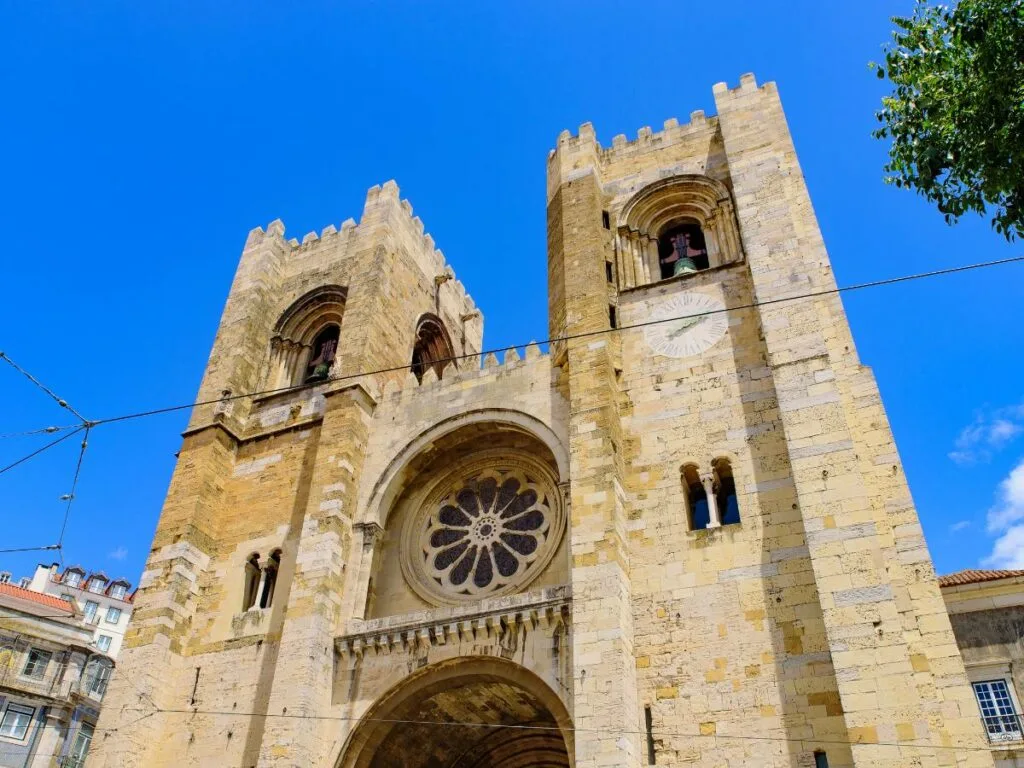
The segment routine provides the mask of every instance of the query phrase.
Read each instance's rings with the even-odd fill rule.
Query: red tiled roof
[[[979,583],[997,580],[1024,576],[1024,570],[980,570],[966,569],[939,578],[940,587],[944,587]]]
[[[39,604],[48,608],[60,610],[70,616],[74,614],[74,608],[66,601],[54,596],[25,589],[9,583],[2,583],[0,586],[0,595],[5,595]]]

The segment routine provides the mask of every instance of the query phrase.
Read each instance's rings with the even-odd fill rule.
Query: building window
[[[82,722],[71,750],[69,754],[68,768],[79,768],[85,765],[85,761],[90,747],[94,732],[94,726],[88,723]]]
[[[609,230],[611,229],[610,222],[610,215],[608,211],[602,211],[602,225],[604,229]]]
[[[429,315],[422,318],[417,326],[410,369],[420,382],[429,368],[433,368],[439,380],[445,368],[449,364],[455,365],[454,352],[449,336],[441,320],[435,316]]]
[[[86,679],[86,686],[87,692],[101,698],[105,694],[112,672],[112,667],[108,661],[96,659],[90,666],[88,675]]]
[[[335,358],[340,337],[340,327],[332,324],[320,331],[313,341],[311,356],[305,370],[304,383],[313,383],[327,380],[329,378],[330,370]]]
[[[617,328],[617,314],[616,309],[613,305],[609,305],[609,316],[610,328],[615,329]]]
[[[249,610],[255,605],[258,594],[260,575],[259,553],[253,553],[247,558],[245,566],[242,608],[243,612]]]
[[[107,610],[105,621],[111,624],[116,624],[120,619],[122,612],[120,608],[110,606]]]
[[[112,588],[111,593],[111,597],[115,599],[123,600],[126,594],[127,589],[126,585],[122,584],[115,584]]]
[[[281,560],[281,550],[277,549],[272,552],[264,569],[262,593],[260,599],[260,608],[267,608],[271,607]]]
[[[614,283],[614,267],[612,262],[605,262],[606,281],[610,284]]]
[[[683,467],[683,481],[687,506],[689,530],[699,530],[708,528],[711,522],[711,518],[706,491],[699,475],[697,466],[690,464]]]
[[[713,462],[715,481],[715,493],[718,511],[722,525],[740,524],[740,514],[738,506],[735,483],[729,459],[720,458]]]
[[[84,621],[94,624],[99,606],[98,602],[91,601],[87,601],[84,606],[83,615]]]
[[[82,578],[82,574],[76,571],[70,570],[65,572],[63,582],[69,587],[76,588],[80,585]]]
[[[0,736],[18,740],[25,740],[35,709],[31,707],[9,703],[0,722]]]
[[[98,649],[105,653],[110,649],[112,639],[111,636],[102,634],[98,636],[96,641]]]
[[[815,764],[815,768],[829,768],[827,756],[825,752],[820,750],[813,753]]]
[[[667,230],[658,238],[658,248],[661,280],[681,274],[707,269],[709,265],[708,253],[704,235],[699,223],[694,222],[677,225]]]
[[[36,679],[41,679],[44,677],[47,667],[52,656],[51,652],[32,648],[29,652],[22,675]]]
[[[102,577],[95,577],[89,580],[88,591],[95,593],[101,593],[104,591],[106,582]]]
[[[0,572],[0,584],[5,584],[10,583],[12,575],[10,572]]]
[[[990,741],[1021,740],[1021,730],[1019,718],[1015,710],[1006,679],[1000,679],[972,683]]]

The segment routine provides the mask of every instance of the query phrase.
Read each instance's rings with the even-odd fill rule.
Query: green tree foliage
[[[893,39],[885,48],[885,64],[876,66],[879,79],[888,77],[895,88],[875,115],[882,126],[873,133],[878,138],[891,138],[886,182],[911,188],[936,205],[949,224],[968,212],[991,215],[993,227],[1010,241],[1024,234],[1024,0],[962,0],[954,7],[929,5],[925,0],[918,0],[911,17],[894,17]]]

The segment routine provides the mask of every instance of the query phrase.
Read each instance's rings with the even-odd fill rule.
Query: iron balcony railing
[[[983,721],[990,743],[1024,742],[1024,723],[1020,714],[982,715]]]

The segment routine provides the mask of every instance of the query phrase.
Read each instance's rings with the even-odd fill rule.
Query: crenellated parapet
[[[383,386],[382,397],[407,399],[427,397],[428,393],[450,389],[464,389],[485,384],[495,378],[510,375],[519,372],[535,376],[539,372],[550,376],[551,366],[550,355],[542,351],[536,342],[531,342],[524,347],[521,355],[518,346],[504,350],[502,360],[494,353],[471,356],[446,365],[440,378],[433,369],[428,369],[420,381],[411,371],[401,380],[391,379]]]

